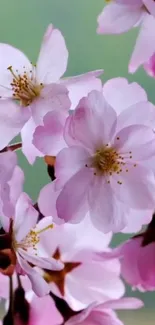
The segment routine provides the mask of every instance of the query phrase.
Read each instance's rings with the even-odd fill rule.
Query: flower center
[[[51,224],[46,227],[40,230],[34,230],[36,229],[31,230],[25,238],[20,242],[17,242],[14,238],[13,245],[14,249],[17,250],[19,248],[21,248],[27,251],[30,247],[31,248],[35,250],[37,250],[36,246],[39,242],[40,241],[40,237],[39,235],[43,232],[49,229],[53,228],[53,224]]]
[[[23,74],[23,75],[18,74],[18,70],[16,70],[16,74],[13,70],[12,66],[8,67],[8,69],[11,73],[13,77],[11,84],[12,89],[13,93],[13,97],[15,100],[19,100],[22,106],[26,106],[30,105],[35,98],[39,96],[41,91],[43,87],[43,83],[37,84],[34,76],[34,72],[32,69],[29,73],[29,75],[25,70]]]
[[[107,183],[110,183],[110,175],[111,177],[114,172],[118,175],[125,172],[127,173],[129,172],[131,168],[138,166],[136,165],[138,164],[133,161],[132,151],[121,153],[117,152],[116,148],[110,147],[107,143],[106,145],[96,150],[95,154],[94,155],[88,162],[89,163],[85,165],[85,167],[92,168],[95,170],[93,175],[104,176],[106,179]],[[122,181],[118,180],[117,183],[121,185]],[[119,136],[118,138],[117,136],[117,140],[120,140]]]
[[[97,174],[101,174],[104,175],[108,174],[110,175],[114,172],[119,172],[120,168],[120,161],[117,159],[120,158],[120,157],[116,150],[110,147],[108,148],[107,146],[96,150],[96,152],[92,159],[92,167],[96,169]]]
[[[60,271],[43,270],[44,272],[43,277],[47,283],[55,283],[59,291],[62,295],[63,297],[65,294],[65,285],[66,275],[71,272],[76,268],[81,265],[81,262],[66,262],[62,261],[64,264],[64,268]],[[52,257],[56,259],[57,260],[61,260],[61,256],[59,248],[57,248]]]

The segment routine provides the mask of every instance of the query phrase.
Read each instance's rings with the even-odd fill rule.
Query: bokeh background
[[[96,34],[97,21],[97,16],[103,8],[105,2],[102,0],[19,0],[0,0],[0,42],[9,43],[21,49],[28,55],[32,62],[36,62],[37,57],[41,41],[45,30],[49,23],[52,23],[61,30],[65,38],[69,52],[69,61],[66,76],[71,76],[97,69],[104,69],[103,82],[111,78],[120,76],[127,77],[129,81],[135,81],[145,88],[151,101],[155,104],[155,80],[148,78],[142,68],[134,75],[128,75],[128,63],[135,41],[138,30],[133,30],[123,35],[115,36],[104,36]],[[142,324],[154,324],[155,314],[154,308],[155,304],[155,293],[141,293],[127,289],[127,294],[141,297],[145,303],[145,307],[143,310],[134,312],[128,311],[119,314],[127,325]],[[19,162],[25,172],[26,179],[25,186],[25,190],[36,200],[39,190],[48,180],[48,176],[46,172],[46,167],[40,158],[33,167],[29,165],[24,157],[19,152]],[[112,245],[114,246],[126,238],[123,234],[118,234],[113,240]]]

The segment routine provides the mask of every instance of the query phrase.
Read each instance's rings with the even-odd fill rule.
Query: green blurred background
[[[118,36],[100,36],[96,34],[96,28],[97,24],[96,20],[104,5],[104,0],[7,0],[0,0],[0,42],[9,43],[21,49],[28,55],[32,62],[36,62],[39,49],[43,34],[48,24],[52,22],[55,26],[61,30],[65,38],[69,52],[69,61],[66,76],[71,76],[97,69],[104,69],[103,82],[110,78],[119,76],[126,77],[131,81],[135,81],[144,87],[148,94],[149,99],[155,103],[155,81],[147,76],[141,68],[135,75],[128,75],[128,62],[136,39],[137,29],[126,34]],[[32,196],[34,200],[36,199],[40,188],[49,180],[46,172],[46,168],[42,161],[38,159],[34,167],[29,166],[25,158],[19,152],[19,157],[20,163],[25,172],[26,177],[25,190]],[[145,302],[145,309],[141,311],[121,313],[121,318],[125,320],[125,324],[154,324],[153,319],[155,316],[154,308],[155,302],[155,293],[140,294],[136,291],[132,292],[129,288],[127,290],[128,294],[141,297]],[[113,241],[113,246],[126,238],[124,235],[116,235]]]

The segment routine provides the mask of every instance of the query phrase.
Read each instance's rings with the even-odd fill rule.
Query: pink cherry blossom
[[[27,274],[32,284],[32,288],[36,293],[38,295],[43,295],[49,292],[49,287],[39,274],[35,271],[33,266],[43,267],[50,270],[59,270],[63,268],[62,263],[57,261],[53,258],[49,259],[42,255],[42,250],[36,248],[40,240],[40,233],[46,229],[39,230],[39,231],[35,229],[38,217],[38,212],[34,208],[30,199],[26,193],[22,193],[19,198],[16,204],[15,210],[15,214],[14,218],[10,218],[3,216],[0,219],[0,221],[6,233],[3,237],[7,236],[9,239],[10,247],[1,251],[2,257],[7,256],[10,261],[10,265],[5,269],[1,268],[0,271],[4,274],[9,275],[13,274],[15,268],[19,274]]]
[[[119,277],[120,271],[120,265],[117,259],[111,260],[108,258],[103,261],[96,262],[96,252],[100,252],[102,250],[108,251],[108,245],[111,238],[111,234],[104,234],[94,228],[87,215],[86,219],[77,225],[63,224],[65,225],[54,225],[53,229],[50,229],[45,232],[40,234],[40,241],[42,246],[48,254],[49,257],[53,256],[64,263],[64,267],[63,272],[53,272],[46,270],[42,271],[41,273],[48,283],[52,292],[56,295],[66,300],[73,310],[79,310],[85,307],[93,301],[106,301],[110,299],[116,299],[122,296],[124,292],[124,286]],[[51,222],[51,217],[45,218],[40,222],[41,229],[45,227]]]
[[[102,324],[107,325],[123,325],[123,324],[118,318],[114,310],[129,309],[137,309],[142,307],[143,305],[142,301],[138,299],[134,298],[120,298],[122,299],[114,300],[110,300],[107,302],[100,304],[95,304],[95,303],[87,307],[87,308],[77,315],[70,318],[65,324],[68,325],[98,325]]]
[[[154,258],[155,250],[155,244],[154,242],[144,245],[143,242],[143,236],[139,236],[132,239],[124,243],[116,249],[116,256],[120,255],[121,259],[121,272],[123,277],[129,285],[142,291],[151,291],[155,289],[155,262]]]
[[[109,105],[113,107],[118,117],[117,124],[117,130],[121,129],[123,126],[125,127],[139,123],[151,127],[153,130],[155,126],[155,109],[154,105],[148,102],[147,95],[143,88],[135,82],[130,84],[125,78],[114,78],[106,82],[103,87],[103,94],[105,98]],[[41,190],[39,198],[39,207],[43,214],[47,216],[52,215],[57,223],[61,220],[57,218],[57,212],[53,201],[58,199],[59,191],[55,192],[54,184],[48,184]],[[125,232],[136,232],[140,230],[143,224],[148,224],[152,217],[152,210],[142,210],[132,209],[126,208],[126,214],[128,223],[122,231]],[[44,150],[44,154],[50,154],[53,149],[51,145],[51,138],[52,122],[50,126],[50,117],[44,126],[40,127],[40,132],[36,130],[33,141],[38,149]],[[62,145],[65,147],[65,144]],[[82,213],[81,216],[82,219]]]
[[[22,138],[23,142],[23,151],[31,163],[34,162],[36,155],[40,155],[38,151],[33,146],[30,135],[35,131],[36,126],[42,124],[44,116],[49,112],[57,112],[59,116],[67,117],[69,108],[73,109],[78,102],[80,98],[87,94],[91,89],[101,89],[101,81],[97,78],[102,72],[102,70],[87,73],[83,75],[62,80],[60,80],[67,68],[68,55],[68,51],[66,47],[65,41],[60,31],[49,25],[44,36],[36,66],[32,65],[28,58],[19,50],[7,44],[0,44],[0,95],[3,100],[0,101],[1,108],[0,113],[0,123],[2,130],[2,136],[0,140],[0,149],[4,148],[24,127]],[[58,137],[62,137],[62,131]],[[28,138],[28,146],[27,143],[27,136]],[[20,105],[16,103],[17,100]]]
[[[135,125],[124,126],[124,118],[120,124],[121,118],[121,114],[117,117],[116,113],[112,107],[106,102],[102,94],[96,91],[92,91],[87,98],[83,98],[75,111],[67,120],[65,128],[65,138],[68,148],[63,149],[58,155],[56,159],[56,175],[55,190],[60,191],[56,200],[56,205],[58,217],[68,222],[79,222],[83,216],[89,211],[93,224],[99,229],[105,232],[122,230],[128,224],[127,215],[128,208],[137,209],[148,209],[152,210],[154,207],[154,195],[155,185],[153,169],[154,145],[155,138],[151,128],[143,125]],[[143,111],[143,119],[147,114],[147,103],[145,103],[145,108]],[[145,166],[145,161],[149,161],[151,158],[151,165],[149,168]],[[55,205],[55,196],[51,197],[51,205]],[[145,139],[142,137],[145,131]]]
[[[155,37],[153,32],[155,28],[155,4],[153,0],[137,0],[133,1],[121,0],[116,0],[111,2],[105,7],[101,13],[98,18],[98,27],[97,32],[100,34],[118,34],[123,33],[135,27],[139,26],[140,30],[133,53],[130,61],[129,68],[129,72],[134,73],[140,65],[147,63],[152,56],[155,52]]]

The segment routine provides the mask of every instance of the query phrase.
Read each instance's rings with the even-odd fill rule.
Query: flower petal
[[[106,82],[103,87],[103,94],[107,102],[111,105],[118,115],[125,110],[130,107],[137,104],[137,103],[146,102],[147,100],[147,95],[145,91],[140,85],[135,82],[131,83],[129,83],[127,79],[118,77],[120,78],[114,78]]]
[[[14,221],[14,229],[16,241],[20,242],[35,226],[38,218],[38,211],[33,207],[32,202],[28,195],[26,193],[22,193],[19,198],[16,205],[16,211]]]
[[[61,84],[64,84],[67,88],[69,91],[69,97],[71,101],[72,104],[70,109],[73,110],[75,109],[79,102],[81,98],[82,98],[88,95],[88,93],[92,91],[92,90],[96,90],[101,91],[102,89],[102,84],[100,79],[98,78],[97,77],[101,75],[103,72],[103,70],[97,70],[95,71],[91,71],[84,74],[68,78],[63,79],[61,80]]]
[[[152,103],[148,102],[140,102],[130,107],[125,110],[118,116],[117,125],[117,131],[128,126],[133,125],[138,123],[139,124],[151,127],[153,130],[155,127],[155,107]]]
[[[143,13],[143,9],[139,8],[140,7],[136,8],[128,5],[122,5],[115,3],[111,3],[105,7],[100,15],[99,14],[98,21],[98,27],[97,32],[100,34],[117,34],[125,32],[132,28],[136,24],[138,23]]]
[[[23,171],[21,170],[19,166],[16,166],[13,172],[12,178],[7,182],[9,183],[0,186],[0,197],[2,201],[2,204],[0,201],[0,213],[2,216],[4,215],[10,218],[10,216],[14,216],[15,214],[15,206],[18,199],[23,189],[24,175]]]
[[[96,146],[107,144],[113,133],[115,129],[116,117],[116,112],[109,105],[104,98],[102,93],[98,91],[92,91],[87,97],[83,98],[80,102],[78,106],[71,116],[69,123],[69,125],[67,121],[66,128],[68,128],[64,131],[64,135],[66,142],[70,145],[75,139],[75,146],[79,141],[79,144],[85,147],[94,152],[94,149],[96,149]]]
[[[155,16],[155,5],[154,0],[143,0],[143,2],[147,9],[151,14],[151,15]]]
[[[60,218],[58,221],[56,206],[56,201],[60,193],[60,191],[55,191],[55,181],[44,186],[41,190],[39,194],[38,201],[38,205],[41,212],[44,216],[52,216],[53,220],[57,223],[61,222]]]
[[[30,118],[26,124],[24,126],[21,131],[22,145],[22,151],[23,153],[26,157],[29,163],[32,164],[35,162],[36,157],[40,157],[44,156],[33,144],[32,142],[33,138],[33,134],[36,128],[36,125],[33,119],[34,118]]]
[[[56,156],[60,150],[67,146],[63,136],[63,131],[67,115],[62,113],[64,112],[56,111],[54,109],[54,111],[47,113],[43,119],[43,126],[38,126],[35,130],[34,134],[33,135],[33,144],[39,151],[45,155],[47,155]]]
[[[12,177],[15,169],[17,165],[17,156],[15,152],[9,151],[8,152],[4,152],[0,153],[0,181],[1,183],[5,183],[9,181]]]
[[[90,157],[88,151],[81,147],[71,147],[69,148],[65,148],[60,152],[56,158],[55,170],[56,180],[56,190],[58,190],[62,188],[68,180],[82,168],[84,168],[88,161]]]
[[[18,261],[21,267],[25,272],[29,278],[31,282],[32,286],[32,290],[36,293],[36,295],[40,296],[40,297],[45,295],[49,293],[50,289],[49,285],[47,283],[38,272],[35,271],[34,268],[30,267],[30,266],[24,259],[19,256],[18,257]]]
[[[59,111],[65,114],[67,114],[70,107],[70,101],[68,95],[68,91],[66,87],[62,85],[58,84],[49,84],[51,85],[46,85],[42,90],[41,94],[37,99],[33,101],[32,105],[30,106],[32,114],[32,115],[37,127],[37,125],[41,125],[43,121],[43,117],[49,112],[55,110]]]
[[[138,309],[144,306],[144,303],[139,299],[132,297],[126,298],[128,297],[123,297],[125,298],[121,298],[116,300],[111,300],[107,302],[106,302],[103,304],[102,305],[103,308],[108,308],[116,310],[123,309]],[[100,306],[101,308],[101,305]]]
[[[57,209],[58,217],[65,220],[66,222],[70,221],[72,223],[77,223],[83,218],[84,218],[88,208],[87,205],[87,192],[92,180],[92,171],[88,168],[85,167],[75,174],[65,185],[59,195],[56,204]],[[73,190],[74,192],[72,196],[72,194]]]
[[[12,89],[11,84],[13,80],[13,76],[12,74],[8,68],[12,67],[14,73],[19,73],[17,74],[24,75],[24,71],[29,72],[32,68],[32,66],[29,60],[25,55],[24,53],[8,44],[0,43],[0,96],[5,98],[8,97],[12,97]]]
[[[24,251],[24,250],[19,248],[18,250],[18,254],[25,260],[33,265],[38,267],[42,269],[46,269],[56,271],[62,270],[64,266],[62,262],[55,259],[51,257],[43,257],[36,255],[31,254],[29,251]]]
[[[152,218],[153,210],[143,210],[129,209],[128,215],[127,217],[128,221],[126,227],[121,231],[124,233],[136,233],[140,231],[144,224],[145,225],[146,225],[150,223]]]
[[[110,181],[112,187],[115,192],[116,197],[123,203],[130,207],[130,208],[137,209],[153,209],[155,204],[155,181],[153,172],[152,172],[146,168],[139,164],[138,164],[136,168],[128,166],[128,172],[124,171],[117,175],[118,174],[113,174]]]
[[[66,47],[65,41],[63,36],[59,30],[54,28],[52,24],[50,24],[47,29],[44,36],[37,63],[36,76],[38,81],[42,83],[47,84],[55,82],[57,82],[64,73],[66,71],[68,58],[68,51]]]
[[[127,213],[127,208],[120,202],[117,199],[114,194],[110,185],[106,183],[106,180],[97,176],[95,176],[95,180],[93,185],[90,187],[89,192],[89,199],[90,215],[92,222],[97,229],[104,232],[104,233],[108,233],[110,231],[117,232],[123,229],[125,226],[127,222],[125,216],[126,211]]]
[[[22,128],[29,118],[30,117],[30,113],[28,108],[24,109],[17,104],[12,100],[0,100],[0,127],[1,131],[0,144],[0,150],[2,150],[13,138],[19,134]]]
[[[134,163],[138,162],[154,157],[155,149],[155,135],[152,129],[146,126],[142,125],[131,125],[129,126],[124,128],[119,132],[116,135],[113,141],[113,145],[114,147],[124,159],[124,164],[125,162],[124,168],[122,165],[122,169],[127,168],[128,168],[127,163],[129,163],[130,167],[134,165]],[[145,138],[144,136],[145,133]]]
[[[140,65],[146,63],[154,53],[155,51],[155,34],[151,31],[155,30],[155,17],[154,17],[149,14],[148,13],[143,21],[140,32],[138,38],[136,42],[135,48],[132,55],[129,65],[129,71],[130,73],[134,73]]]

